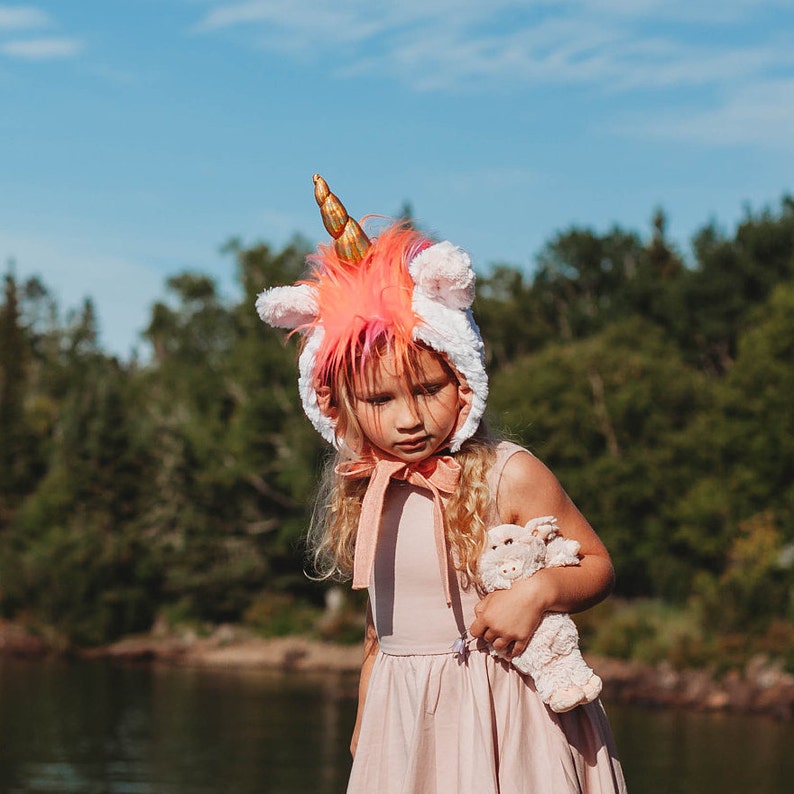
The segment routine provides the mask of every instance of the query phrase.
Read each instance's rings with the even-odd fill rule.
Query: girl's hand
[[[546,571],[539,571],[532,578],[514,583],[510,590],[499,590],[486,595],[475,607],[475,619],[470,628],[471,634],[488,642],[496,651],[510,658],[523,653],[547,609],[546,604],[553,603],[553,597],[550,592],[551,579],[543,575]]]

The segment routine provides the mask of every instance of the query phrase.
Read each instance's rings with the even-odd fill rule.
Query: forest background
[[[495,430],[529,447],[549,465],[607,543],[617,571],[616,597],[578,620],[588,648],[611,656],[670,660],[679,665],[739,664],[758,651],[779,657],[794,671],[794,198],[784,197],[777,208],[747,213],[731,235],[708,223],[694,237],[690,262],[667,241],[664,214],[657,211],[647,236],[615,227],[604,234],[577,227],[556,233],[543,248],[531,275],[504,264],[480,274],[474,310],[487,344],[491,389],[488,421]],[[326,449],[301,412],[296,386],[296,344],[261,324],[252,305],[264,286],[291,283],[303,273],[307,244],[298,238],[282,250],[232,241],[224,249],[237,268],[240,302],[223,300],[212,278],[189,271],[168,280],[167,295],[153,306],[145,338],[151,346],[151,359],[122,361],[100,348],[91,298],[79,309],[63,312],[41,280],[19,281],[9,266],[0,311],[0,614],[64,645],[93,646],[160,624],[205,627],[230,621],[267,635],[304,631],[350,642],[360,638],[360,598],[351,596],[336,622],[321,620],[328,585],[305,578],[303,538]]]

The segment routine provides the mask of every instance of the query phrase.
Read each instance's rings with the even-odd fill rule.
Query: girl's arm
[[[364,656],[360,676],[357,715],[350,747],[351,754],[355,756],[360,730],[362,717],[366,698],[370,674],[379,649],[379,644],[370,607],[368,605],[364,643]]]
[[[496,649],[515,657],[523,652],[545,612],[577,612],[593,606],[609,595],[614,584],[614,572],[608,552],[595,532],[567,495],[556,478],[543,463],[529,453],[521,452],[511,456],[506,465],[498,488],[497,507],[502,522],[523,525],[533,518],[549,515],[557,517],[561,534],[580,543],[580,565],[542,569],[528,579],[513,583],[512,589],[496,591],[484,597],[475,609],[476,618],[470,629],[473,636],[482,637]]]

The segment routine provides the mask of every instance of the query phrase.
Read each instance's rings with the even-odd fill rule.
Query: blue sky
[[[234,295],[234,263],[219,250],[230,237],[282,247],[296,232],[315,242],[323,233],[312,195],[311,174],[322,173],[353,215],[396,214],[407,201],[424,227],[468,249],[481,272],[496,261],[530,269],[540,248],[556,232],[578,223],[605,232],[613,223],[646,234],[656,206],[668,214],[670,234],[685,254],[693,232],[712,220],[730,234],[748,206],[758,211],[794,189],[794,0],[402,0],[390,4],[359,0],[35,0],[0,6],[0,267],[13,259],[17,277],[39,274],[65,308],[78,306],[85,294],[96,300],[103,346],[126,357],[147,322],[152,301],[163,296],[166,277],[187,269],[211,273],[227,294]]]

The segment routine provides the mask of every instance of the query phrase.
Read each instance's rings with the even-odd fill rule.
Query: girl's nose
[[[415,400],[404,399],[400,402],[399,411],[397,418],[397,427],[401,430],[411,430],[422,425],[422,419],[418,407]]]

